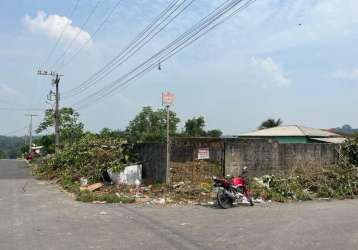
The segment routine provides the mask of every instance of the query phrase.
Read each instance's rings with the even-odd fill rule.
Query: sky
[[[220,128],[226,135],[234,135],[254,130],[267,118],[281,118],[285,124],[295,124],[318,128],[331,128],[348,124],[358,128],[358,117],[355,113],[358,102],[358,28],[358,0],[258,0],[251,5],[176,55],[161,64],[161,70],[153,70],[132,82],[125,88],[114,91],[99,102],[90,100],[91,106],[78,110],[87,130],[98,131],[102,128],[124,129],[144,105],[161,108],[161,93],[168,90],[176,95],[173,109],[181,119],[180,128],[188,118],[204,116],[208,129]],[[51,88],[51,78],[37,75],[37,69],[55,70],[64,75],[60,81],[61,106],[75,106],[82,100],[125,74],[160,50],[226,0],[196,0],[166,28],[129,60],[93,86],[69,98],[65,94],[71,93],[71,89],[84,82],[114,57],[169,5],[170,0],[80,0],[74,12],[76,0],[1,0],[0,8],[0,134],[24,135],[29,120],[24,109],[35,109],[34,128],[41,120],[42,110],[51,107],[46,101]],[[96,34],[96,29],[109,13],[112,13],[101,29]]]

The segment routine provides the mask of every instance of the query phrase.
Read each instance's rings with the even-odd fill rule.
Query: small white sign
[[[198,151],[198,160],[210,159],[209,148],[200,148]]]

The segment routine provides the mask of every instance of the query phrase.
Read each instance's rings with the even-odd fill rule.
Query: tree
[[[38,138],[34,140],[34,142],[36,145],[40,145],[43,146],[42,150],[42,154],[47,155],[47,154],[51,154],[55,153],[55,138],[54,134],[49,134],[51,135],[45,135],[41,136]]]
[[[221,130],[217,129],[206,131],[205,128],[205,120],[203,116],[200,116],[200,117],[189,119],[185,122],[185,125],[184,136],[193,137],[205,137],[203,136],[210,137],[219,137],[223,134]]]
[[[207,131],[207,136],[210,137],[217,137],[217,138],[222,136],[223,134],[223,132],[222,131],[218,129],[213,129],[215,130],[211,130]]]
[[[167,111],[164,109],[159,109],[155,111],[150,107],[143,107],[142,111],[130,122],[126,130],[126,134],[129,141],[132,142],[160,141],[164,141],[166,136],[166,123]],[[169,123],[170,130],[170,134],[175,134],[177,130],[177,126],[180,121],[175,112],[170,111],[170,125]]]
[[[205,129],[204,131],[205,125],[205,121],[204,117],[201,116],[197,118],[195,117],[191,119],[188,119],[185,123],[185,130],[184,132],[186,136],[192,137],[196,137],[205,136],[206,134]]]
[[[274,120],[276,119],[270,118],[266,120],[267,121],[262,122],[260,126],[259,127],[260,130],[263,129],[271,128],[280,126],[281,124],[282,126],[283,121],[280,119]]]
[[[21,153],[21,148],[24,144],[24,139],[23,137],[9,136],[0,136],[0,150],[2,153],[1,158],[14,159],[20,155]]]
[[[120,130],[114,130],[107,128],[103,128],[99,133],[100,136],[103,137],[112,137],[121,138],[125,138],[125,132]]]
[[[7,158],[7,155],[4,151],[0,150],[0,159],[4,159]]]
[[[64,107],[60,109],[60,136],[62,142],[67,143],[72,143],[80,138],[83,134],[84,124],[78,121],[79,117],[79,113],[75,112],[73,108]],[[49,109],[45,111],[45,115],[44,119],[39,126],[36,131],[37,133],[41,133],[49,128],[54,126],[55,121],[54,116],[54,109]]]

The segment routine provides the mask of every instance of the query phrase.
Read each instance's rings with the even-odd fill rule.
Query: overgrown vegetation
[[[114,194],[102,194],[86,192],[80,192],[80,178],[86,178],[90,184],[103,181],[103,174],[107,169],[111,169],[115,171],[120,171],[127,165],[135,161],[135,155],[132,154],[132,148],[127,144],[125,140],[118,137],[112,137],[86,133],[82,138],[75,142],[66,145],[60,152],[45,159],[34,169],[34,174],[47,179],[55,179],[59,185],[68,191],[76,195],[76,199],[82,201],[95,201],[118,202],[124,203],[133,201],[130,197],[118,196]]]
[[[21,149],[24,145],[24,139],[23,137],[9,136],[0,136],[0,159],[14,159],[21,155]]]
[[[267,175],[260,178],[254,178],[251,188],[254,196],[281,202],[292,200],[308,200],[316,198],[338,198],[336,199],[353,198],[358,196],[358,141],[354,140],[343,144],[341,148],[339,161],[337,165],[324,166],[310,165],[304,164],[293,167],[289,174],[275,175]]]
[[[102,136],[88,133],[79,140],[65,147],[57,154],[46,160],[44,165],[52,172],[60,171],[61,173],[70,175],[73,180],[79,180],[79,178],[83,177],[88,179],[89,183],[93,183],[101,181],[103,172],[110,168],[117,171],[122,170],[124,166],[134,160],[131,154],[131,148],[124,139],[119,138],[103,137]]]

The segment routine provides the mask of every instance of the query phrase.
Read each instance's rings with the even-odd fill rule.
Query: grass
[[[135,201],[134,197],[131,197],[122,195],[118,196],[117,194],[99,194],[88,191],[80,191],[76,197],[76,200],[79,201],[84,202],[88,202],[101,201],[109,203],[124,203],[122,204],[128,203],[132,203]]]

